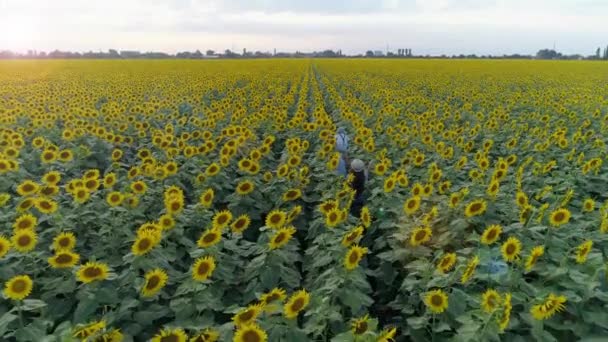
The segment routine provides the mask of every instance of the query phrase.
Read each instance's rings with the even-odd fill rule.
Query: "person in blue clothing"
[[[344,127],[339,127],[335,136],[336,144],[336,150],[341,154],[338,166],[336,172],[340,175],[346,177],[348,173],[347,165],[348,163],[348,152],[349,138]]]

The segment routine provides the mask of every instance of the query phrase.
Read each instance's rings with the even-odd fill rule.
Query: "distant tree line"
[[[584,56],[579,54],[565,55],[552,49],[541,49],[534,55],[517,54],[507,55],[479,55],[474,54],[444,55],[415,55],[410,48],[399,48],[396,52],[376,50],[367,50],[365,54],[351,55],[344,55],[341,50],[326,50],[310,52],[277,52],[275,48],[274,52],[250,51],[244,48],[241,54],[228,49],[219,53],[213,50],[206,50],[204,54],[199,49],[193,52],[187,51],[170,54],[163,52],[118,51],[111,49],[106,52],[76,52],[56,50],[49,52],[31,50],[26,53],[17,53],[7,50],[0,51],[0,59],[107,59],[196,59],[229,58],[233,59],[242,58],[368,58],[431,58],[454,59],[541,59],[588,60],[608,60],[608,46],[603,50],[598,47],[594,55]]]

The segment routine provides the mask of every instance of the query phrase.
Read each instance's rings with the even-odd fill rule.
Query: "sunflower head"
[[[80,260],[80,256],[76,253],[74,253],[68,250],[58,250],[56,254],[48,259],[48,263],[54,268],[71,268],[75,266],[78,262]]]
[[[188,338],[187,334],[185,333],[183,329],[179,328],[173,329],[163,329],[156,334],[151,340],[151,342],[186,342]]]
[[[212,220],[213,227],[217,228],[218,229],[222,229],[228,226],[232,220],[233,216],[231,212],[227,210],[222,210],[224,211],[220,211],[215,214]]]
[[[212,275],[214,271],[216,266],[215,259],[211,256],[206,256],[200,258],[196,260],[192,267],[192,278],[197,281],[204,281],[208,279]]]
[[[510,262],[514,261],[519,258],[519,254],[520,254],[522,246],[521,242],[517,238],[513,237],[509,237],[506,242],[505,241],[501,247],[501,252],[505,261]]]
[[[253,305],[249,305],[248,307],[241,310],[234,315],[232,319],[234,323],[237,328],[243,326],[252,324],[263,310],[262,306],[259,304],[255,304]]]
[[[487,245],[493,244],[495,242],[500,238],[500,235],[502,231],[502,227],[499,225],[495,224],[487,227],[482,234],[481,239],[481,243]]]
[[[305,309],[308,305],[310,300],[310,294],[304,290],[299,290],[293,294],[287,301],[284,306],[284,313],[285,317],[289,319],[293,319],[297,317],[299,313]]]
[[[290,240],[293,235],[296,231],[294,227],[285,227],[277,230],[275,234],[270,238],[269,244],[269,248],[272,250],[280,248],[287,244]]]
[[[362,335],[366,333],[368,331],[369,327],[369,317],[370,316],[366,315],[364,317],[358,318],[353,320],[351,324],[351,330],[354,335]]]
[[[481,305],[483,310],[488,313],[492,313],[495,310],[500,307],[501,303],[501,298],[500,294],[496,291],[492,289],[488,289],[487,291],[482,294],[482,296]]]
[[[213,228],[209,229],[207,229],[201,236],[197,242],[197,245],[202,248],[207,248],[212,246],[218,243],[221,239],[221,229]]]
[[[266,342],[268,337],[266,332],[257,325],[255,324],[252,324],[243,326],[236,330],[233,342]]]
[[[31,278],[27,275],[18,275],[8,280],[5,284],[3,294],[8,298],[15,300],[22,300],[31,294],[33,286],[33,282]]]
[[[107,264],[93,261],[90,261],[80,267],[77,272],[77,276],[78,280],[86,284],[96,281],[105,280],[108,276],[109,268]]]
[[[448,295],[444,291],[440,290],[433,290],[427,293],[424,298],[424,302],[429,310],[430,309],[432,313],[437,314],[444,312],[448,307]]]
[[[347,252],[344,259],[344,265],[347,270],[352,270],[356,268],[363,257],[368,251],[368,249],[355,244],[355,245],[351,246]]]
[[[147,272],[145,275],[145,281],[143,285],[141,290],[142,296],[146,297],[150,297],[156,294],[166,285],[168,278],[167,273],[163,269],[157,268]]]
[[[287,217],[286,213],[278,209],[274,209],[276,210],[273,210],[266,216],[265,225],[269,227],[274,229],[278,229],[284,226],[286,222],[287,218]]]
[[[22,230],[15,231],[11,239],[12,245],[16,250],[22,253],[26,253],[32,251],[35,247],[37,243],[37,235],[33,230],[29,229],[24,229]]]

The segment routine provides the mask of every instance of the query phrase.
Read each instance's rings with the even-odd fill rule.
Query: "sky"
[[[358,54],[370,50],[395,51],[400,48],[411,48],[414,54],[446,55],[459,54],[498,55],[515,53],[532,54],[542,48],[554,48],[564,53],[591,55],[600,46],[604,49],[608,44],[608,0],[313,0],[8,0],[0,0],[0,50],[26,51],[31,49],[41,51],[61,50],[84,51],[130,50],[175,52],[213,49],[218,52],[229,48],[240,53],[244,47],[249,51],[318,51],[328,49],[340,49],[346,54]]]

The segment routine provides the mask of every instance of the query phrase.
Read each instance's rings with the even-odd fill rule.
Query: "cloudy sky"
[[[537,49],[556,46],[561,52],[592,54],[598,46],[608,46],[608,0],[313,0],[25,0],[0,0],[0,48],[21,51],[32,49],[47,51],[54,49],[81,51],[113,49],[172,52],[200,49],[266,51],[308,51],[328,49],[341,49],[346,53],[363,53],[367,50],[410,48],[417,54],[486,54],[535,53]]]

